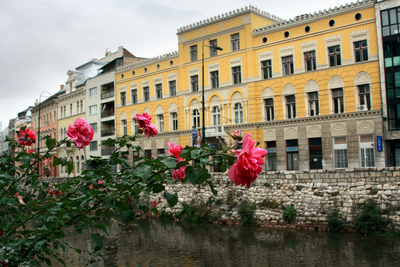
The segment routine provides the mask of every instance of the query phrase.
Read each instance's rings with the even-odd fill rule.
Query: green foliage
[[[189,207],[186,203],[182,203],[184,207],[183,212],[186,215],[182,217],[184,222],[200,223],[205,222],[209,222],[210,220],[209,215],[210,217],[211,211],[211,210],[210,206],[204,205],[192,205]]]
[[[284,220],[289,223],[295,221],[297,213],[297,211],[294,205],[292,204],[284,208],[283,215]]]
[[[330,214],[329,214],[327,220],[329,227],[330,231],[335,232],[345,229],[343,228],[344,222],[342,215],[336,210],[335,210]]]
[[[253,224],[254,222],[254,214],[256,206],[255,203],[249,203],[248,200],[243,200],[239,207],[238,212],[240,214],[242,223],[247,224]]]
[[[383,231],[385,227],[387,227],[390,223],[390,221],[383,218],[381,209],[378,206],[375,200],[371,199],[367,199],[361,206],[362,210],[359,216],[356,218],[355,223],[356,229],[359,233],[368,235],[373,234],[377,232]]]
[[[228,204],[230,209],[231,209],[236,206],[236,205],[234,197],[234,192],[233,190],[229,190],[227,196],[227,204]]]
[[[24,151],[0,155],[0,229],[3,234],[0,239],[0,262],[7,259],[11,266],[42,266],[51,264],[49,258],[54,258],[64,264],[59,252],[71,246],[65,239],[70,227],[78,233],[85,231],[98,229],[108,236],[107,228],[103,221],[116,216],[128,224],[134,223],[140,211],[157,213],[156,202],[148,202],[147,197],[153,194],[162,195],[171,208],[178,203],[178,194],[166,191],[166,184],[174,182],[171,171],[186,165],[186,179],[181,179],[183,183],[188,181],[193,185],[208,184],[215,197],[217,192],[208,172],[202,165],[212,166],[212,161],[198,164],[188,165],[195,158],[212,158],[216,155],[225,165],[229,161],[226,153],[205,145],[201,148],[187,147],[181,153],[182,161],[178,163],[174,158],[158,159],[144,156],[135,158],[133,164],[122,157],[127,155],[126,147],[141,152],[141,147],[134,147],[130,144],[135,140],[136,136],[124,136],[115,140],[111,139],[106,140],[101,143],[115,148],[114,153],[107,159],[94,157],[88,161],[88,165],[95,162],[96,168],[83,171],[80,175],[66,179],[61,183],[50,184],[38,177],[37,162],[51,157],[60,146],[71,147],[72,141],[67,138],[58,142],[50,137],[44,137],[48,150],[43,155],[31,154]],[[184,204],[184,212],[177,214],[176,219],[185,216],[195,221],[214,221],[218,216],[209,212],[215,200],[212,196],[206,204],[197,207]],[[95,250],[83,252],[72,247],[77,253],[87,253],[91,261],[99,255],[106,245],[101,235],[95,232],[90,236]],[[52,166],[64,167],[68,173],[74,173],[74,164],[65,158],[55,158]],[[10,140],[10,148],[16,148],[20,145],[14,140]],[[172,218],[173,215],[161,212],[160,218]]]

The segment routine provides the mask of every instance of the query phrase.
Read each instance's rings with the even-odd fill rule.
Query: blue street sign
[[[377,149],[378,151],[382,151],[383,150],[382,145],[382,136],[377,136]]]

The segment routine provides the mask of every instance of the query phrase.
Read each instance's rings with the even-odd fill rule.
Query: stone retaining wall
[[[243,200],[259,204],[264,201],[264,207],[256,205],[255,218],[258,223],[270,225],[285,224],[282,215],[284,206],[294,204],[297,210],[296,224],[305,227],[323,225],[327,225],[327,215],[337,209],[345,218],[347,223],[351,226],[360,211],[360,204],[369,199],[375,199],[380,207],[392,221],[396,229],[400,230],[400,168],[360,169],[340,171],[336,170],[301,172],[292,171],[280,172],[270,172],[262,173],[251,188],[235,186],[225,174],[215,174],[213,178],[218,194],[214,201],[212,212],[217,213],[222,221],[237,222],[241,219],[237,209]],[[204,204],[213,197],[209,186],[194,187],[189,183],[183,184],[177,183],[166,187],[169,193],[178,193],[179,201],[194,204]],[[168,212],[176,213],[183,209],[180,204],[171,209],[164,204],[163,208]]]

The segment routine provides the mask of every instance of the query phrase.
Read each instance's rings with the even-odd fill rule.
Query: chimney
[[[60,85],[60,90],[63,90],[65,86],[66,85]]]

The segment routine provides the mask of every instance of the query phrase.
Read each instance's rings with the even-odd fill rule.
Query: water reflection
[[[280,230],[255,227],[227,226],[204,224],[183,224],[154,220],[139,221],[137,226],[127,229],[131,233],[124,233],[116,240],[108,240],[107,247],[103,254],[103,260],[89,265],[94,267],[133,266],[291,266],[400,266],[400,240],[396,238],[388,238],[365,236],[361,236],[354,234],[335,234],[323,232],[315,232],[288,230]],[[90,250],[94,248],[89,240],[91,232],[80,235],[74,234],[70,237],[70,241],[83,249]],[[83,266],[85,262],[85,256],[76,254],[70,250],[63,256],[68,266]],[[117,233],[121,229],[117,222],[109,222],[111,235]]]

